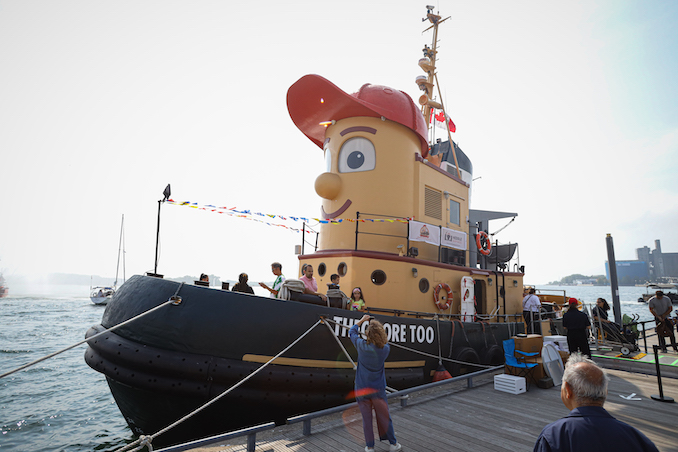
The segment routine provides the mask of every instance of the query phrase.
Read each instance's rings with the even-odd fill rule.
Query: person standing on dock
[[[523,314],[526,324],[526,333],[541,334],[540,321],[539,323],[541,307],[541,302],[538,296],[535,295],[535,288],[530,288],[528,293],[524,298],[522,303],[523,305]]]
[[[670,314],[672,309],[672,303],[668,296],[664,295],[663,291],[659,290],[655,294],[648,302],[649,309],[655,318],[655,321],[657,326],[656,331],[660,330],[658,325],[663,324],[664,329],[669,332],[668,336],[675,351],[678,352],[678,347],[675,341],[673,324],[670,318]],[[659,345],[665,354],[667,351],[665,337],[658,333],[657,335]]]
[[[609,378],[606,373],[591,360],[575,352],[568,359],[562,379],[561,400],[566,407],[571,410],[567,416],[546,426],[542,431],[534,446],[533,452],[589,452],[612,451],[637,452],[658,452],[657,448],[649,438],[637,429],[614,418],[603,407],[607,395]]]
[[[365,315],[349,329],[350,338],[358,352],[358,360],[355,382],[355,396],[362,416],[364,433],[366,443],[365,452],[374,452],[374,446],[375,442],[372,421],[372,410],[375,410],[378,431],[380,439],[387,439],[390,444],[390,452],[399,451],[403,448],[396,440],[392,421],[390,417],[386,389],[385,368],[384,363],[390,352],[387,336],[381,323],[375,320],[370,320],[370,315]],[[365,322],[369,322],[365,333],[367,340],[360,338],[359,328]]]
[[[567,311],[563,316],[563,326],[566,330],[567,340],[569,352],[573,353],[578,351],[590,357],[591,355],[590,348],[588,342],[588,331],[591,327],[589,317],[583,312],[578,309],[578,300],[574,298],[569,298],[569,307]]]

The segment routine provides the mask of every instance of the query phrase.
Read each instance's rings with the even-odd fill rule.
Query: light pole
[[[157,229],[156,238],[155,259],[154,272],[152,276],[161,277],[157,272],[158,260],[159,238],[160,224],[160,216],[161,206],[166,200],[170,198],[171,192],[170,184],[168,184],[163,192],[163,199],[158,201],[158,206]]]

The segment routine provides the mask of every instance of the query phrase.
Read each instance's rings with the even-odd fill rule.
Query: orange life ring
[[[447,310],[450,306],[450,301],[453,296],[451,289],[449,285],[444,283],[439,283],[436,287],[434,291],[434,301],[438,308],[442,310]],[[441,303],[439,295],[441,289],[445,290],[447,294],[447,298],[446,296]]]
[[[476,241],[477,247],[480,253],[486,256],[490,254],[492,245],[488,235],[485,231],[480,231],[476,236]]]

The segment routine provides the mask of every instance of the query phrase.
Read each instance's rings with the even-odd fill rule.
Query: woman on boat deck
[[[349,329],[349,335],[358,352],[358,361],[355,382],[355,396],[362,415],[364,434],[366,443],[365,452],[373,452],[375,442],[372,421],[372,410],[375,410],[378,432],[381,440],[387,439],[390,444],[390,451],[398,451],[402,449],[401,445],[397,442],[389,412],[388,402],[386,396],[386,384],[384,363],[390,352],[387,336],[381,323],[375,320],[370,320],[370,315],[365,315]],[[365,332],[367,340],[360,338],[359,328],[366,321],[370,321]]]

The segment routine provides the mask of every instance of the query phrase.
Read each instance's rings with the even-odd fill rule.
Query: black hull
[[[220,394],[249,375],[305,332],[322,316],[348,324],[360,318],[362,313],[292,301],[287,302],[261,297],[189,285],[180,287],[181,304],[166,306],[115,331],[91,341],[85,355],[86,362],[94,369],[105,374],[118,406],[133,431],[138,434],[154,433]],[[335,327],[333,335],[325,325],[319,325],[284,355],[282,363],[270,365],[247,382],[193,418],[159,437],[159,444],[171,444],[274,420],[280,424],[290,416],[338,405],[352,400],[354,371],[338,344],[337,337],[355,360],[356,352],[345,332]],[[484,329],[477,323],[456,324],[453,340],[451,322],[376,315],[384,323],[393,344],[386,371],[388,386],[399,389],[429,382],[437,367],[439,348],[443,356],[466,361],[502,364],[503,354],[499,343],[523,324],[494,324]],[[155,278],[135,276],[121,287],[107,307],[101,325],[91,328],[87,337],[138,315],[168,300],[179,288],[179,283]],[[475,366],[444,364],[451,373],[456,374],[477,370]],[[399,348],[399,344],[434,356],[425,356]]]

